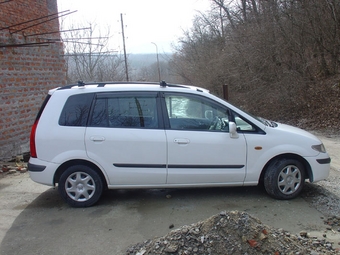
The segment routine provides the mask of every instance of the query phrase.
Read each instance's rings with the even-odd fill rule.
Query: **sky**
[[[177,43],[178,39],[183,35],[183,30],[189,29],[192,25],[194,16],[199,12],[206,12],[210,6],[210,0],[57,0],[59,12],[67,10],[78,11],[64,17],[65,28],[70,24],[83,24],[89,21],[96,24],[104,30],[110,26],[112,36],[110,39],[110,50],[121,52],[123,51],[123,42],[121,22],[121,13],[123,18],[125,41],[126,51],[128,54],[149,53],[156,53],[158,48],[158,53],[169,53],[173,51],[172,45]]]

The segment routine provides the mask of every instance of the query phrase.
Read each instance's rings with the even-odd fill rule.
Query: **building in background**
[[[9,159],[15,156],[29,151],[29,140],[30,130],[39,109],[45,97],[48,90],[54,87],[66,84],[66,72],[65,63],[63,55],[63,45],[60,39],[59,24],[58,17],[62,14],[58,13],[57,0],[2,0],[0,3],[0,160]]]

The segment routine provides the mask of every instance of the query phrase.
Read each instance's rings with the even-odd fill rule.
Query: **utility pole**
[[[123,18],[122,13],[120,14],[121,18],[121,24],[122,30],[123,46],[124,53],[125,67],[126,77],[126,81],[129,81],[128,71],[127,60],[126,51],[125,42],[124,29]]]
[[[160,68],[159,60],[158,51],[158,47],[156,43],[152,42],[150,42],[156,46],[156,50],[157,62],[158,71],[159,81],[161,81]]]

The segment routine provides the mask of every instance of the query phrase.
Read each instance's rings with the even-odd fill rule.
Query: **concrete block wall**
[[[5,160],[29,151],[29,140],[30,130],[39,109],[49,89],[66,84],[66,73],[65,62],[63,56],[63,44],[60,42],[50,43],[46,46],[19,47],[20,44],[36,43],[60,39],[60,34],[56,33],[34,36],[31,35],[59,31],[59,22],[57,18],[49,21],[47,20],[58,16],[56,15],[48,17],[27,23],[27,21],[50,15],[58,12],[57,5],[57,0],[15,0],[6,2],[2,1],[0,4],[0,160]],[[15,45],[12,47],[4,47],[7,45]],[[18,25],[20,22],[25,24]],[[42,22],[42,24],[35,25]]]

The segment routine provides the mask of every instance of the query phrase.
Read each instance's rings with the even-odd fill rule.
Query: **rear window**
[[[86,126],[92,101],[94,96],[94,93],[89,93],[85,94],[81,94],[70,96],[66,102],[63,109],[59,119],[59,125],[64,126]]]

